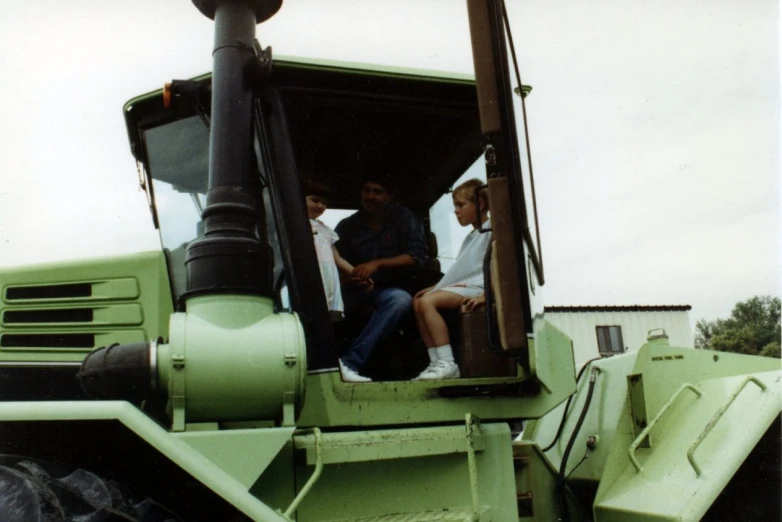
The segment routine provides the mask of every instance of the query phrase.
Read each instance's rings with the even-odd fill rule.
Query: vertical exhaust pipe
[[[254,50],[255,26],[273,15],[281,5],[281,0],[193,0],[194,5],[205,15],[215,21],[215,40],[213,59],[209,178],[207,202],[202,215],[205,226],[204,237],[191,243],[187,249],[186,258],[188,290],[183,299],[199,295],[224,293],[273,297],[272,257],[271,248],[257,239],[258,207],[253,191],[252,107],[253,87],[250,79],[257,64]]]
[[[225,420],[269,420],[292,426],[303,399],[306,371],[306,341],[301,323],[294,314],[273,314],[272,249],[257,238],[258,209],[253,154],[253,92],[258,62],[254,48],[256,24],[275,14],[282,0],[192,0],[198,10],[215,21],[215,44],[213,62],[209,179],[207,204],[202,214],[205,225],[204,237],[190,244],[186,256],[188,291],[183,297],[188,310],[171,315],[169,337],[165,344],[156,342],[119,345],[99,349],[85,357],[78,377],[86,394],[103,398],[140,400],[155,393],[168,399],[166,409],[175,432],[184,430],[187,422],[215,422]]]

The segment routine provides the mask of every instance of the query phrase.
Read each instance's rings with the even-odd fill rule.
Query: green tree
[[[780,358],[780,340],[782,333],[780,323],[781,303],[779,298],[768,296],[755,296],[745,301],[737,303],[734,307],[729,318],[711,321],[699,320],[696,324],[695,347],[714,350]]]

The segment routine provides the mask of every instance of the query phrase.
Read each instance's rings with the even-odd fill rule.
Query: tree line
[[[780,339],[782,335],[780,324],[781,303],[779,298],[768,296],[755,296],[745,301],[736,303],[729,318],[710,321],[702,319],[697,321],[694,344],[696,348],[780,358]]]

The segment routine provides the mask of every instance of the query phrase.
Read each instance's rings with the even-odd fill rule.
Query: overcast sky
[[[735,302],[759,294],[780,295],[780,60],[778,2],[766,0],[702,1],[550,0],[507,1],[524,81],[535,88],[527,103],[546,272],[546,305],[692,304],[692,319],[726,316]],[[0,267],[157,249],[159,245],[129,150],[121,107],[131,97],[157,88],[170,79],[191,77],[211,69],[212,24],[186,0],[35,0],[4,0],[0,29]],[[278,54],[469,72],[472,66],[464,2],[452,0],[342,0],[287,0],[275,18],[259,26],[258,38]]]

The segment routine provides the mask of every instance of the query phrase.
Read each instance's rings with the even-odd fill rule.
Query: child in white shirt
[[[317,219],[327,210],[327,201],[323,196],[316,194],[306,195],[306,207],[313,234],[313,238],[326,298],[329,311],[342,313],[344,309],[340,285],[339,271],[347,275],[353,274],[354,266],[341,257],[334,245],[338,241],[339,237],[333,230]]]
[[[485,189],[479,189],[484,183],[477,179],[472,179],[456,187],[452,193],[456,216],[461,226],[473,225],[473,229],[465,239],[455,262],[439,282],[434,286],[423,290],[414,295],[413,306],[417,324],[430,357],[430,365],[414,380],[424,380],[458,378],[460,374],[458,366],[455,362],[450,342],[448,329],[440,311],[458,309],[463,303],[471,309],[482,302],[484,293],[483,260],[491,236],[491,232],[482,232],[478,229],[488,229],[490,224],[488,216],[488,196]],[[478,191],[479,207],[475,206],[475,195]]]

